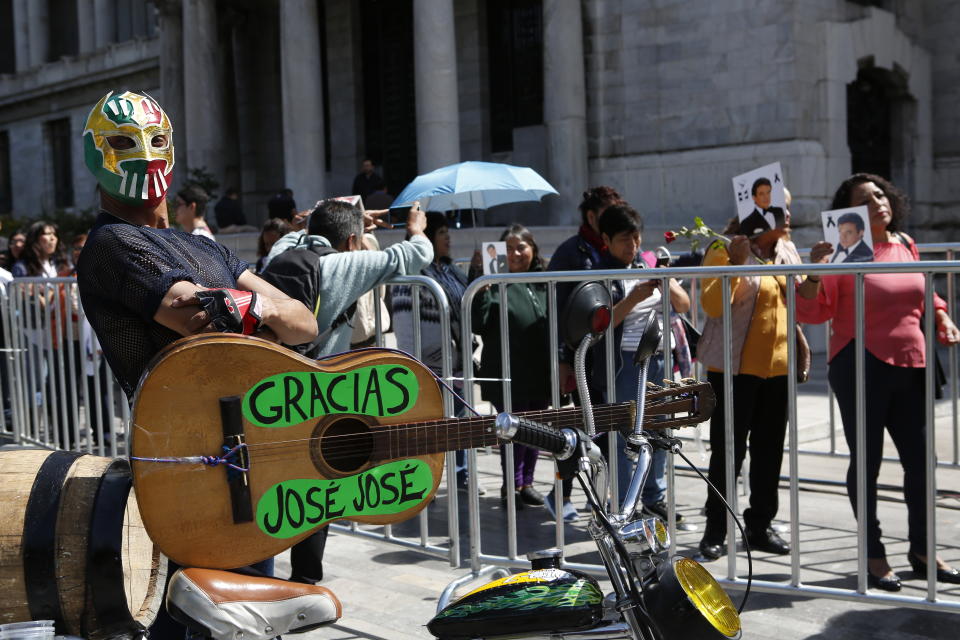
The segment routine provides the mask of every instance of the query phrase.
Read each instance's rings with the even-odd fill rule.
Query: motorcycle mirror
[[[579,283],[570,294],[560,316],[560,328],[564,342],[572,349],[576,349],[585,336],[602,334],[607,328],[612,318],[610,298],[607,288],[599,282],[592,281]]]
[[[633,358],[635,364],[639,364],[656,353],[661,343],[662,333],[657,318],[657,313],[655,309],[650,311],[643,320],[643,328],[639,342]]]

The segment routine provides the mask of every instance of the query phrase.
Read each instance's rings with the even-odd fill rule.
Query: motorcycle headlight
[[[652,581],[644,586],[644,598],[648,611],[665,637],[704,638],[739,638],[741,633],[740,619],[735,606],[721,586],[703,566],[691,559],[678,556],[658,567],[658,579]]]

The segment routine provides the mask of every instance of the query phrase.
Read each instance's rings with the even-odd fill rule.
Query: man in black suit
[[[753,182],[751,192],[755,205],[754,210],[740,222],[740,229],[742,234],[752,237],[773,229],[783,227],[785,223],[784,209],[777,207],[771,206],[771,195],[772,187],[769,179],[762,177]]]
[[[491,244],[487,245],[488,261],[488,274],[497,274],[505,271],[505,266],[497,252],[495,245]]]
[[[873,261],[873,251],[863,240],[865,226],[862,217],[855,213],[844,213],[839,217],[837,222],[839,238],[839,244],[830,261],[831,263],[842,262],[854,262]]]

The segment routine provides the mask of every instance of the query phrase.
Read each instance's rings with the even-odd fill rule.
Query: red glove
[[[209,289],[197,291],[196,295],[202,307],[208,314],[214,327],[221,332],[240,333],[247,335],[251,335],[259,329],[262,321],[262,305],[259,295],[255,292],[225,289]]]

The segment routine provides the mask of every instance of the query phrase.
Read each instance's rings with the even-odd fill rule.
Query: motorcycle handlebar
[[[550,426],[505,412],[501,412],[497,417],[495,423],[499,439],[510,441],[544,450],[556,456],[558,460],[563,460],[569,457],[575,449],[577,441],[577,436],[573,431],[568,429],[558,430]]]

